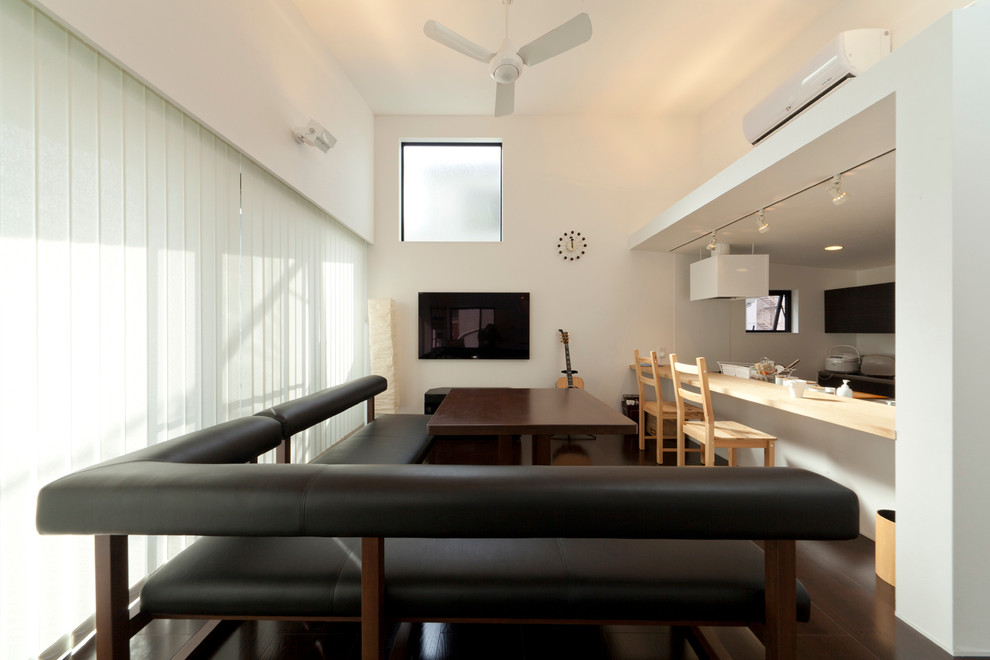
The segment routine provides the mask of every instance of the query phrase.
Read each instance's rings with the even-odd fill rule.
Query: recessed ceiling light
[[[829,246],[825,246],[824,250],[829,251],[838,251],[843,249],[843,246],[839,245],[833,245]]]

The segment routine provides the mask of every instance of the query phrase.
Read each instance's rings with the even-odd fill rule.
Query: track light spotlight
[[[832,203],[837,206],[843,204],[847,199],[847,193],[842,190],[841,181],[841,174],[835,174],[832,180],[832,183],[828,190],[832,198]]]
[[[317,148],[325,153],[336,144],[337,140],[333,135],[315,120],[310,120],[306,127],[295,128],[293,133],[297,142],[301,144],[304,143]]]
[[[765,209],[760,209],[759,214],[757,225],[757,229],[760,234],[764,234],[769,231],[770,227],[765,218]]]
[[[718,245],[715,231],[713,230],[711,237],[706,247],[710,251],[715,251]]]

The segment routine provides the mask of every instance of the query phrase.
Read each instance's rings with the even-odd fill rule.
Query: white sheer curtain
[[[77,641],[67,634],[93,611],[92,538],[41,537],[34,530],[35,497],[39,487],[67,472],[365,374],[364,320],[366,244],[213,134],[22,0],[0,0],[0,585],[0,658],[28,658],[59,642],[68,648]],[[131,538],[131,578],[134,582],[185,546],[185,538]],[[357,410],[296,439],[293,456],[305,461],[363,422],[363,413]]]

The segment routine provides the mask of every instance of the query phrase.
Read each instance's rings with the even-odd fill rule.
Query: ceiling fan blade
[[[430,19],[424,26],[424,33],[432,39],[450,48],[480,61],[487,63],[494,57],[494,53],[474,43],[439,23]]]
[[[497,83],[496,87],[495,116],[502,116],[512,114],[514,110],[514,88],[515,82],[511,83]]]
[[[592,34],[592,28],[589,16],[585,13],[581,13],[553,30],[545,34],[519,49],[518,54],[525,65],[532,66],[581,44],[589,40]]]

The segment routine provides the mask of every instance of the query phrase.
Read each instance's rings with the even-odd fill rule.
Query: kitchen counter
[[[786,387],[769,383],[709,372],[709,387],[712,392],[733,397],[780,410],[817,419],[826,422],[895,440],[895,416],[896,408],[881,401],[846,398],[807,389],[802,398],[791,397]],[[661,377],[670,378],[670,368],[665,366],[661,368]],[[685,382],[692,382],[693,377],[685,377]]]

